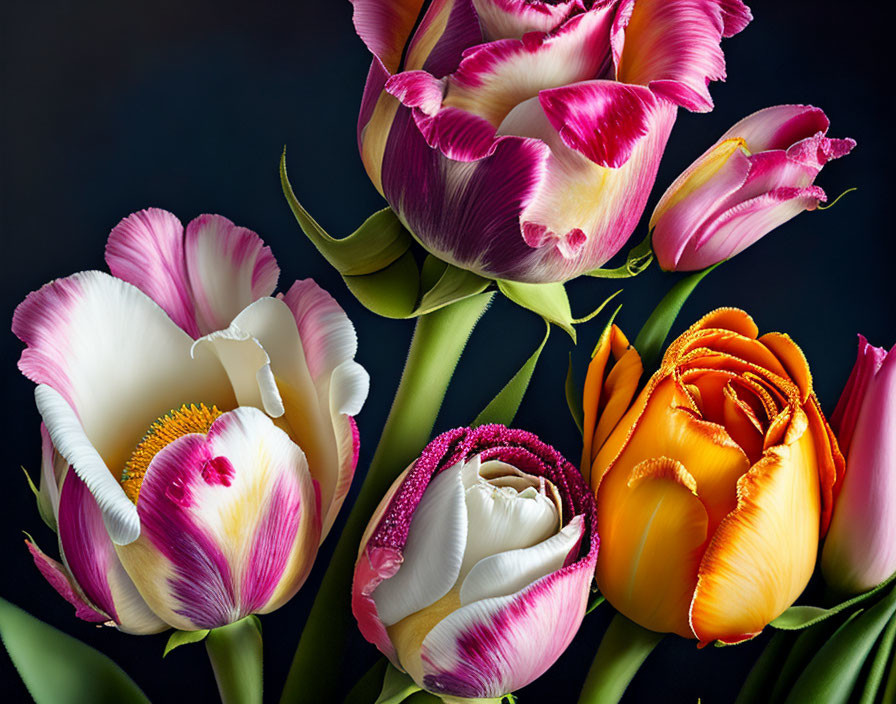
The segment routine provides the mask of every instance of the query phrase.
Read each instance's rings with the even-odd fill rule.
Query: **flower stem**
[[[215,676],[221,698],[222,704],[261,704],[263,687],[262,668],[262,638],[255,616],[250,616],[229,625],[213,629],[205,640],[206,648]]]
[[[578,704],[616,704],[622,697],[628,685],[644,661],[665,635],[647,630],[631,621],[621,614],[617,614],[604,635],[588,674]]]
[[[354,564],[363,532],[378,503],[396,477],[413,461],[428,442],[451,377],[472,331],[493,297],[493,293],[483,293],[456,302],[418,318],[403,374],[377,448],[358,497],[350,513],[306,622],[281,698],[281,704],[315,704],[337,700],[339,690],[345,685],[343,664],[344,646],[351,626],[350,593]]]

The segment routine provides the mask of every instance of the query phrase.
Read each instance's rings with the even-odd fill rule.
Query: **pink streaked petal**
[[[865,337],[859,333],[857,359],[833,413],[830,417],[830,424],[836,434],[839,446],[844,456],[848,454],[857,419],[869,386],[887,355],[887,350],[869,344]]]
[[[431,116],[435,115],[440,109],[445,88],[445,81],[436,78],[428,72],[421,70],[412,70],[403,72],[389,78],[385,84],[385,89],[403,104],[409,107],[416,108],[426,115]]]
[[[474,47],[466,53],[457,71],[449,77],[443,104],[447,107],[456,107],[483,118],[496,128],[516,105],[537,95],[540,91],[600,77],[609,65],[610,56],[609,33],[613,17],[612,6],[603,6],[574,17],[552,34],[533,32],[520,39],[506,39]]]
[[[334,429],[336,434],[339,470],[337,479],[329,506],[323,515],[323,524],[321,540],[325,539],[341,508],[350,489],[359,458],[360,438],[356,422],[352,416],[341,414],[333,417]]]
[[[45,424],[41,423],[40,427],[41,443],[41,471],[39,491],[42,515],[53,518],[54,526],[58,520],[59,489],[63,476],[69,465],[58,453],[53,445]]]
[[[121,563],[105,527],[99,506],[83,481],[74,472],[68,471],[63,482],[59,506],[58,529],[61,552],[72,578],[88,601],[126,632],[140,634],[160,632],[169,626],[152,612],[140,595]]]
[[[541,246],[536,250],[545,268],[562,281],[600,266],[611,258],[625,243],[639,220],[655,178],[661,156],[676,114],[675,106],[663,100],[656,101],[646,118],[647,135],[636,142],[628,160],[617,169],[601,166],[565,145],[545,114],[537,98],[532,99],[514,109],[498,132],[537,138],[548,145],[551,151],[546,174],[534,196],[521,213],[521,229],[527,244]],[[578,232],[584,233],[586,241],[577,243]],[[566,245],[576,243],[578,250]]]
[[[149,208],[135,213],[122,220],[111,232],[106,246],[105,259],[113,275],[136,286],[163,308],[173,321],[194,338],[199,334],[186,267],[184,248],[184,228],[179,219],[170,212],[155,208]]]
[[[829,126],[829,120],[821,109],[811,105],[779,105],[762,109],[740,120],[719,139],[740,138],[745,141],[749,150],[754,153],[771,150],[786,150],[792,145],[810,137],[819,132],[826,133]]]
[[[524,589],[510,596],[490,598],[461,607],[437,624],[424,639],[422,649],[424,680],[421,684],[431,692],[466,698],[483,698],[500,697],[530,683],[551,667],[573,639],[583,619],[593,576],[597,553],[595,549],[586,557],[533,583]]]
[[[279,275],[279,268],[270,250],[253,231],[235,225],[225,217],[218,215],[201,215],[190,222],[186,227],[185,253],[189,278],[195,304],[199,331],[203,335],[226,327],[240,311],[255,300],[273,294]]]
[[[110,616],[99,611],[87,602],[74,586],[70,574],[62,564],[43,553],[32,540],[26,540],[25,542],[37,568],[55,590],[76,609],[76,617],[89,622],[98,623],[103,623],[110,620]]]
[[[697,238],[691,240],[679,260],[677,269],[683,271],[698,270],[736,255],[772,230],[804,211],[813,209],[826,198],[824,192],[816,186],[801,189],[785,187],[779,188],[738,204],[716,217]]]
[[[352,0],[353,10],[353,20],[356,31],[369,50],[390,73],[397,72],[406,44],[416,23],[424,0]]]
[[[525,34],[535,31],[548,33],[556,29],[574,12],[586,9],[581,0],[569,0],[557,2],[549,2],[525,0],[472,0],[487,40],[491,41],[508,38],[520,38]]]
[[[404,71],[422,69],[438,77],[442,77],[454,71],[457,67],[465,50],[482,42],[482,31],[472,0],[433,0],[415,32],[408,48],[403,68]]]
[[[362,635],[367,641],[375,645],[396,667],[400,667],[396,652],[384,624],[380,619],[372,594],[383,581],[393,576],[402,564],[402,555],[397,549],[385,547],[375,547],[362,551],[355,568],[352,589],[352,611]]]
[[[174,626],[186,630],[222,626],[252,613],[273,610],[290,598],[305,580],[318,547],[320,526],[317,492],[301,450],[258,409],[241,407],[218,418],[207,435],[185,435],[167,446],[152,461],[141,488],[138,505],[143,531],[139,540],[118,550],[150,606]]]
[[[417,110],[414,111],[414,118],[417,126],[429,145],[450,159],[461,162],[477,161],[491,155],[495,151],[497,142],[494,127],[486,120],[459,108],[449,107],[441,109],[435,116],[429,116]]]
[[[743,29],[751,18],[748,8],[737,0],[636,0],[625,29],[624,43],[617,69],[617,79],[622,82],[649,86],[654,92],[692,111],[710,111],[713,105],[707,88],[710,81],[725,79],[725,58],[719,45],[721,39]]]
[[[565,146],[582,154],[598,165],[617,168],[629,159],[637,143],[650,132],[652,112],[656,109],[657,100],[647,88],[608,81],[594,80],[542,91],[539,95],[539,100],[550,123],[557,130]]]
[[[814,169],[819,170],[829,161],[847,155],[856,145],[856,141],[850,138],[843,139],[829,138],[820,132],[813,136],[796,143],[787,149],[787,157]]]

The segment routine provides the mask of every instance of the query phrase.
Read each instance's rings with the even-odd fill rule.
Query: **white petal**
[[[368,395],[370,382],[369,375],[363,367],[353,360],[347,360],[335,368],[332,375],[330,391],[331,408],[334,413],[354,416],[359,413]]]
[[[467,519],[461,475],[461,464],[441,471],[428,486],[413,515],[401,566],[394,576],[380,584],[372,594],[381,621],[388,627],[406,617],[436,602],[448,593],[457,581],[467,537]]]
[[[492,597],[508,596],[520,590],[539,579],[562,568],[569,554],[580,542],[584,529],[584,522],[582,516],[577,516],[558,533],[533,547],[503,552],[483,559],[474,566],[462,584],[460,591],[460,599],[463,606],[476,601]]]

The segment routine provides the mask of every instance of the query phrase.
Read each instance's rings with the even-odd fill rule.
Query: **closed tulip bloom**
[[[826,582],[838,591],[851,594],[867,591],[896,573],[896,347],[888,351],[871,345],[860,335],[858,358],[831,420],[846,459],[847,469],[836,503],[830,530],[822,553],[822,569]]]
[[[84,272],[51,282],[28,296],[15,312],[12,329],[26,345],[18,366],[37,385],[36,401],[43,420],[43,462],[39,503],[42,513],[57,529],[62,563],[28,543],[38,568],[84,619],[111,623],[128,632],[147,633],[173,627],[184,630],[208,629],[278,608],[299,589],[346,494],[357,460],[358,438],[353,419],[367,395],[368,375],[353,359],[357,343],[352,325],[335,301],[311,280],[298,281],[285,293],[272,298],[279,272],[275,259],[256,234],[217,215],[201,215],[184,228],[173,214],[153,208],[130,215],[111,232],[105,256],[112,273]]]
[[[783,105],[760,110],[737,123],[673,182],[662,197],[651,218],[652,244],[662,269],[684,271],[702,269],[734,256],[780,225],[806,210],[812,210],[827,199],[825,192],[813,182],[827,161],[847,155],[856,144],[853,139],[833,139],[826,136],[830,122],[823,111],[810,106]]]
[[[362,158],[371,180],[419,242],[436,257],[484,276],[527,282],[564,281],[601,266],[620,250],[639,221],[679,106],[698,111],[711,110],[708,82],[726,77],[720,40],[740,32],[752,18],[741,0],[601,0],[596,2],[524,0],[435,0],[417,24],[421,0],[353,0],[355,28],[374,56],[362,101],[357,132]]]
[[[753,637],[794,602],[813,574],[819,541],[830,520],[833,490],[844,463],[813,392],[810,373],[804,355],[788,336],[774,332],[761,336],[749,315],[737,309],[720,309],[702,318],[668,347],[660,368],[635,396],[642,370],[639,355],[615,326],[603,338],[589,368],[584,397],[585,439],[583,466],[596,493],[601,546],[596,574],[599,588],[613,606],[644,628],[698,639],[703,644],[716,640],[731,644]]]
[[[499,698],[533,681],[549,668],[570,643],[584,617],[598,549],[593,500],[579,472],[557,452],[530,433],[489,425],[450,431],[436,438],[398,479],[382,501],[363,538],[354,576],[352,608],[363,636],[422,687],[448,701]]]

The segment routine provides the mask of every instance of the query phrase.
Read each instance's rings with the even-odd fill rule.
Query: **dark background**
[[[9,321],[15,304],[49,279],[103,266],[103,247],[109,230],[123,217],[146,206],[166,207],[186,222],[199,213],[217,212],[255,230],[271,245],[282,269],[281,286],[311,275],[338,298],[358,328],[360,361],[372,375],[371,395],[358,420],[363,440],[356,489],[372,454],[404,361],[413,323],[380,319],[359,306],[298,229],[280,193],[276,165],[283,144],[289,145],[292,184],[305,205],[333,234],[347,234],[383,202],[367,181],[356,150],[354,121],[370,57],[352,30],[349,2],[248,3],[231,0],[96,2],[2,2],[2,237],[0,319]],[[647,213],[670,180],[736,120],[761,107],[786,102],[806,102],[825,108],[833,124],[831,135],[858,140],[854,154],[825,168],[818,182],[832,198],[852,185],[860,188],[829,211],[801,215],[709,276],[686,304],[674,333],[717,305],[741,306],[753,314],[762,330],[787,330],[808,355],[823,406],[830,412],[853,362],[857,331],[881,347],[896,343],[896,313],[890,269],[895,251],[888,212],[892,199],[892,85],[886,80],[893,45],[870,1],[757,0],[751,3],[756,19],[744,33],[724,43],[730,82],[711,87],[717,108],[708,116],[680,112]],[[215,684],[202,647],[183,647],[161,661],[166,636],[134,637],[81,622],[36,571],[21,541],[24,529],[51,553],[55,537],[41,523],[19,467],[39,470],[39,419],[33,405],[32,385],[14,369],[21,344],[8,332],[0,338],[0,396],[5,406],[2,442],[4,482],[0,500],[0,595],[114,657],[156,702],[215,702]],[[468,422],[531,352],[544,332],[541,320],[499,299],[476,330],[446,400],[437,431]],[[626,701],[730,703],[768,636],[740,647],[697,651],[693,643],[673,636],[661,643],[630,689]],[[572,342],[557,331],[542,358],[517,421],[577,460],[581,442],[566,410],[562,387]],[[287,607],[264,619],[268,699],[276,701],[306,613],[335,541],[331,534],[304,589]],[[522,692],[522,702],[573,702],[611,611],[603,607],[586,619],[577,641],[546,676]],[[654,268],[625,286],[620,323],[632,335],[675,278]],[[584,315],[614,288],[609,282],[582,280],[570,285],[574,314]],[[345,662],[345,682],[355,682],[375,653],[356,636]],[[5,655],[0,655],[0,700],[14,702],[28,698]],[[580,372],[603,324],[600,318],[580,329],[580,346],[573,351]]]

